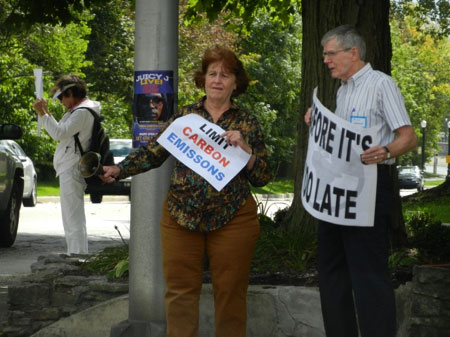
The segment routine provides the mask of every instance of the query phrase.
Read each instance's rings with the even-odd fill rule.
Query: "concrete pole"
[[[132,182],[131,210],[130,249],[129,304],[129,319],[112,327],[111,332],[111,337],[165,337],[164,282],[162,273],[160,233],[161,206],[169,185],[174,160],[169,159],[159,168],[133,177]],[[177,87],[178,37],[178,0],[136,0],[135,66],[136,71],[142,70],[153,71],[160,70],[173,71],[174,77],[174,112],[177,106],[176,91]]]

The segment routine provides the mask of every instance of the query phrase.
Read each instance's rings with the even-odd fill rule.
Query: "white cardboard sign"
[[[173,155],[178,160],[208,181],[215,189],[219,191],[233,178],[242,170],[249,160],[251,155],[238,147],[227,144],[224,138],[219,136],[226,131],[215,124],[208,121],[202,117],[196,114],[191,114],[178,118],[160,135],[157,141]]]
[[[377,127],[365,128],[353,124],[339,117],[324,107],[316,96],[317,87],[313,94],[312,117],[309,132],[307,157],[305,164],[301,195],[303,205],[308,212],[317,219],[340,225],[372,227],[374,222],[377,176],[377,165],[365,165],[360,161],[360,156],[364,150],[378,144],[377,135]]]

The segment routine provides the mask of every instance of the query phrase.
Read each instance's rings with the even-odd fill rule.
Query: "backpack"
[[[89,111],[94,117],[94,121],[91,138],[87,149],[84,151],[82,147],[78,137],[78,133],[74,135],[75,143],[78,148],[82,157],[86,152],[94,152],[99,153],[101,157],[100,162],[103,166],[110,166],[114,165],[114,158],[113,154],[110,150],[109,138],[101,124],[104,119],[102,115],[97,114],[93,109],[86,107],[81,107],[72,111],[73,112],[79,109],[85,109]],[[93,176],[85,179],[86,183],[89,185],[100,185],[104,183],[98,176]]]

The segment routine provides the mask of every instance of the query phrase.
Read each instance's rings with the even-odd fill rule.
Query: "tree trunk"
[[[308,128],[304,122],[303,116],[312,102],[312,91],[318,85],[318,96],[322,103],[333,112],[335,108],[336,92],[341,82],[332,79],[327,68],[323,63],[322,54],[323,50],[320,41],[323,35],[329,30],[343,24],[350,24],[355,26],[365,38],[367,46],[367,52],[366,61],[370,62],[373,68],[390,74],[390,62],[392,54],[389,21],[389,0],[302,0],[302,9],[303,38],[302,55],[302,68],[301,101],[297,128],[298,136],[295,157],[295,192],[293,202],[285,219],[284,228],[290,231],[299,231],[309,235],[316,232],[316,220],[307,213],[301,204],[301,191],[304,165],[307,152],[307,140]],[[397,212],[400,204],[398,197]]]

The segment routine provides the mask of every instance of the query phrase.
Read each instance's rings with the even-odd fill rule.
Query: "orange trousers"
[[[260,230],[257,214],[257,207],[253,197],[249,197],[233,219],[222,228],[209,232],[190,231],[177,224],[170,215],[167,208],[167,202],[163,206],[163,214],[161,222],[161,231],[163,266],[163,271],[166,285],[165,304],[167,327],[166,337],[198,337],[199,323],[199,298],[201,293],[203,270],[205,254],[208,256],[214,293],[215,315],[215,337],[245,337],[247,314],[246,299],[251,261]]]

